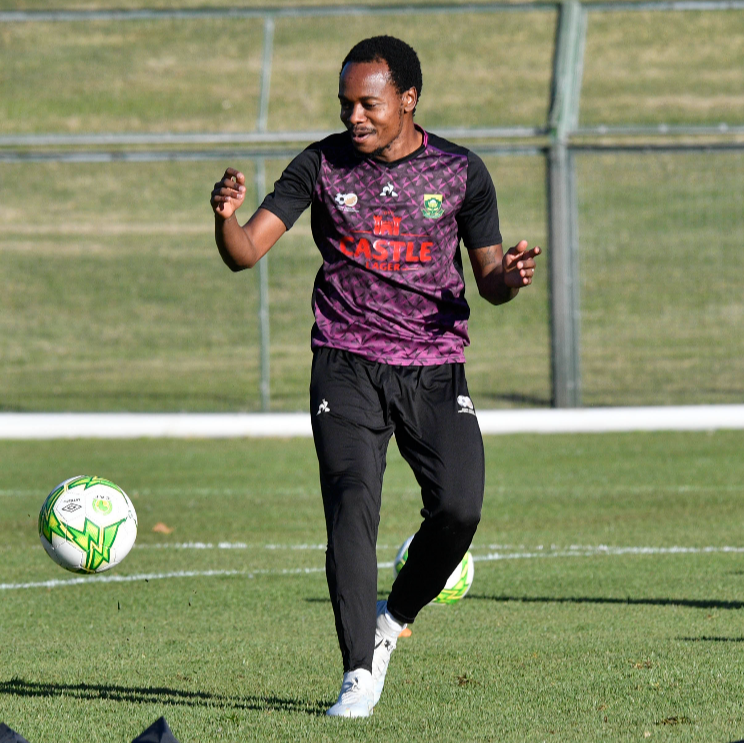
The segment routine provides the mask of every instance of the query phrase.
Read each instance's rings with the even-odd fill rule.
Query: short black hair
[[[411,88],[415,88],[417,92],[417,99],[420,99],[422,88],[422,74],[420,62],[417,54],[411,46],[399,39],[386,35],[382,35],[365,39],[359,42],[351,49],[342,63],[341,70],[349,63],[359,63],[384,61],[390,70],[392,82],[399,93],[403,93]]]

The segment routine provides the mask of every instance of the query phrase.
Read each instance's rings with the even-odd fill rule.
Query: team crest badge
[[[425,218],[432,219],[438,219],[444,214],[443,201],[443,195],[439,194],[424,194],[423,201],[422,213]]]

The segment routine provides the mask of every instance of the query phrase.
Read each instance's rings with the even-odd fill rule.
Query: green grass
[[[38,164],[35,175],[46,184],[46,207],[29,222],[22,192],[13,186],[26,173],[25,165],[3,165],[7,178],[0,183],[0,216],[7,227],[0,235],[0,329],[0,350],[4,382],[0,396],[0,410],[229,410],[258,408],[257,276],[249,272],[234,275],[223,265],[214,246],[212,218],[207,196],[229,160],[224,163],[112,164],[103,168],[98,165]],[[513,308],[495,309],[475,296],[468,266],[468,283],[474,311],[471,385],[482,392],[481,408],[523,398],[545,405],[550,397],[549,384],[545,269],[534,291],[527,292]],[[272,355],[272,407],[279,410],[305,410],[309,378],[312,281],[320,262],[311,238],[307,214],[269,255]],[[503,229],[515,242],[522,233],[534,237],[544,234],[544,208],[537,182],[543,173],[540,158],[490,160],[496,178],[505,184],[500,196],[507,218]],[[493,350],[499,343],[523,345],[521,355],[494,357]],[[267,182],[278,176],[282,162],[272,162]],[[252,188],[252,164],[237,162],[246,171]],[[518,317],[518,322],[504,325],[504,317]],[[516,379],[521,366],[527,379]],[[519,340],[528,327],[527,341]]]
[[[179,740],[403,740],[424,741],[739,740],[744,734],[744,649],[741,553],[720,550],[741,545],[744,436],[739,432],[487,438],[488,476],[483,519],[472,550],[477,559],[474,589],[457,608],[426,608],[394,657],[385,695],[372,719],[358,724],[326,720],[322,713],[337,695],[341,669],[323,571],[323,528],[312,442],[305,440],[0,442],[0,719],[34,742],[129,741],[163,714]],[[0,165],[0,410],[254,410],[259,407],[256,275],[228,273],[213,248],[209,190],[233,156],[220,163]],[[584,399],[589,405],[742,402],[742,155],[717,155],[578,155]],[[256,125],[262,29],[260,21],[3,24],[0,28],[0,134],[36,133],[249,131]],[[744,13],[618,13],[590,15],[582,95],[581,124],[744,122]],[[424,64],[425,86],[418,116],[424,126],[543,125],[548,111],[554,12],[407,18],[406,31]],[[466,266],[472,310],[468,376],[477,407],[546,406],[550,398],[545,175],[541,157],[486,158],[496,183],[506,243],[525,237],[546,247],[536,285],[509,306],[493,309],[477,298]],[[46,493],[60,480],[81,472],[105,474],[130,492],[141,520],[137,546],[113,576],[235,570],[238,574],[22,588],[7,585],[67,579],[39,547],[35,520]],[[369,33],[368,19],[278,20],[268,125],[271,130],[338,127],[334,90],[338,64],[353,40]],[[318,262],[306,216],[270,254],[272,408],[306,409],[309,368],[310,290]],[[392,447],[386,478],[378,557],[387,562],[418,523],[419,497],[413,477]],[[136,0],[0,1],[0,9],[143,7]],[[221,0],[155,0],[148,8],[225,6]],[[380,17],[373,31],[400,33],[400,18]],[[236,549],[177,549],[190,542],[240,544]],[[391,572],[380,571],[380,596],[390,590]],[[270,161],[269,184],[284,163]],[[152,531],[160,521],[174,530],[168,535]]]
[[[0,234],[0,353],[3,380],[0,410],[258,410],[258,385],[257,276],[249,272],[233,275],[222,264],[213,245],[211,214],[207,200],[211,185],[230,161],[245,169],[252,189],[252,165],[225,157],[225,162],[86,165],[37,164],[33,173],[45,186],[45,205],[29,220],[25,191],[15,186],[25,178],[26,166],[4,164],[0,191],[0,216],[6,228]],[[738,153],[662,154],[577,154],[580,209],[583,397],[590,405],[740,403],[744,373],[742,230],[742,156]],[[536,283],[511,304],[496,309],[479,298],[466,260],[466,286],[472,310],[468,371],[471,391],[480,408],[547,405],[550,398],[548,286],[549,250],[540,259]],[[306,410],[309,367],[310,291],[319,262],[306,214],[268,256],[271,327],[272,409]],[[544,161],[538,156],[486,158],[497,186],[505,241],[509,246],[522,237],[545,246]],[[273,182],[284,163],[271,160],[267,180]]]
[[[13,23],[0,26],[3,95],[0,104],[0,133],[183,132],[242,132],[254,129],[258,113],[263,27],[261,19],[231,19],[169,20],[152,21]],[[426,79],[418,114],[422,123],[428,127],[504,125],[543,125],[548,112],[555,13],[537,12],[525,16],[513,13],[477,13],[454,15],[420,14],[407,22],[406,37],[420,53]],[[361,39],[370,31],[370,17],[332,17],[322,18],[279,19],[276,24],[268,125],[270,130],[329,130],[339,128],[337,92],[339,65],[351,46],[349,39]],[[375,32],[400,34],[400,15],[374,16]],[[535,45],[530,56],[512,56],[513,45]],[[510,70],[510,74],[494,80],[496,69]]]
[[[61,10],[117,10],[121,9],[134,10],[142,9],[143,4],[134,0],[75,0],[71,2],[64,0],[0,0],[0,10],[32,10],[36,11]],[[179,9],[226,8],[225,4],[220,0],[153,0],[145,5],[149,9]],[[266,8],[306,6],[339,6],[348,5],[347,0],[303,0],[301,4],[291,0],[278,0],[272,3],[265,3],[260,0],[244,0],[240,7],[253,8]],[[390,5],[389,0],[370,0],[363,5],[376,6]],[[470,4],[472,0],[446,0],[448,5]],[[412,0],[408,5],[430,5],[429,0]]]
[[[743,734],[742,554],[720,551],[741,545],[744,434],[740,432],[486,438],[487,490],[482,522],[472,548],[476,559],[474,588],[458,607],[426,607],[394,655],[384,696],[370,721],[330,721],[321,714],[336,696],[341,670],[322,568],[324,533],[311,440],[0,442],[0,587],[0,719],[30,740],[127,742],[163,714],[179,740],[377,740],[391,736],[418,741],[738,740]],[[140,529],[136,549],[110,575],[121,577],[182,571],[236,570],[239,574],[16,588],[7,586],[73,578],[51,562],[37,541],[36,516],[45,495],[58,481],[77,472],[102,473],[127,489],[137,509]],[[398,545],[418,527],[419,497],[412,476],[393,446],[386,478],[380,534],[379,560],[391,561]],[[240,549],[177,549],[174,544],[240,542]],[[387,568],[380,571],[379,595],[388,592],[393,577]],[[152,531],[159,521],[174,529],[169,535]],[[596,553],[598,545],[635,551]],[[672,552],[672,547],[714,551]]]
[[[584,403],[601,405],[614,398],[624,404],[672,404],[694,400],[703,403],[735,403],[744,399],[744,303],[744,259],[740,247],[744,238],[741,204],[744,197],[744,151],[736,152],[578,155],[577,162],[581,250],[582,351]]]
[[[256,410],[260,408],[256,275],[229,275],[213,247],[209,190],[228,163],[245,169],[252,187],[253,166],[225,150],[224,162],[0,165],[0,410]],[[587,405],[740,403],[744,389],[742,230],[743,167],[741,153],[652,155],[576,155],[579,204],[582,392]],[[256,125],[263,27],[261,20],[154,20],[0,24],[0,134],[46,133],[251,131]],[[744,120],[743,12],[590,13],[580,117],[581,124],[740,123]],[[406,20],[406,36],[419,51],[424,69],[424,90],[417,117],[427,127],[546,124],[556,13],[549,11],[417,15]],[[545,164],[541,156],[486,157],[497,187],[504,240],[510,246],[523,237],[545,248],[535,285],[507,307],[493,308],[477,298],[469,265],[465,269],[472,314],[468,369],[471,392],[480,408],[550,405],[549,248],[546,235]],[[400,16],[277,19],[268,124],[271,131],[339,127],[335,89],[339,63],[353,39],[374,32],[400,33]],[[305,216],[270,254],[272,410],[305,410],[309,368],[310,292],[319,261]],[[133,3],[83,0],[72,5],[24,0],[17,9],[134,7]],[[287,159],[268,162],[268,185],[278,176]],[[181,7],[175,0],[162,0],[147,7]]]
[[[263,29],[261,23],[241,22],[239,34],[234,19],[200,21],[82,22],[4,24],[0,30],[3,36],[3,101],[0,105],[0,130],[6,133],[161,131],[250,130],[257,115]],[[230,54],[215,53],[230,48]]]
[[[4,234],[0,258],[4,290],[2,319],[3,397],[0,407],[26,409],[34,396],[42,409],[214,409],[241,408],[257,383],[255,300],[242,281],[230,275],[213,248],[211,211],[208,200],[214,168],[183,165],[167,168],[125,164],[108,169],[54,165],[37,168],[36,175],[47,183],[50,204],[29,224],[24,215],[23,199],[5,201],[2,208],[14,225]],[[160,203],[161,218],[154,220],[153,203]],[[6,170],[14,180],[23,167]]]
[[[582,125],[615,124],[697,124],[744,123],[744,12],[611,12],[590,14],[588,23],[580,121]]]
[[[180,19],[76,22],[3,23],[0,29],[0,84],[0,133],[190,131],[246,131],[254,128],[258,109],[263,22],[259,19]],[[581,124],[741,124],[744,120],[744,12],[590,12],[581,97]],[[556,13],[549,9],[531,12],[474,12],[450,15],[419,13],[406,20],[405,36],[419,52],[424,70],[424,90],[418,114],[425,126],[544,125],[548,114]],[[350,16],[276,20],[268,127],[272,130],[330,128],[339,125],[335,94],[339,64],[353,41],[373,32],[401,34],[401,15]],[[125,7],[122,3],[80,3],[78,9]],[[151,8],[188,7],[189,3],[148,3]],[[33,2],[13,3],[14,9],[33,8]]]

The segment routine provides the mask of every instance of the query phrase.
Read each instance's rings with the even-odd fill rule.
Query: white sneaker
[[[399,634],[407,626],[396,623],[392,623],[386,614],[387,608],[387,600],[379,600],[377,604],[377,615],[375,637],[375,646],[372,667],[372,678],[374,686],[374,693],[373,704],[377,705],[382,692],[389,663],[392,652],[396,647]]]
[[[337,702],[325,713],[329,716],[352,717],[369,717],[372,713],[374,704],[373,697],[373,685],[371,673],[364,669],[358,669],[344,674],[340,692]]]

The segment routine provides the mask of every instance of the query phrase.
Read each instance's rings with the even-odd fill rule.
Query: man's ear
[[[403,109],[405,113],[409,113],[413,112],[416,107],[418,100],[417,92],[415,86],[406,91],[402,95]]]

